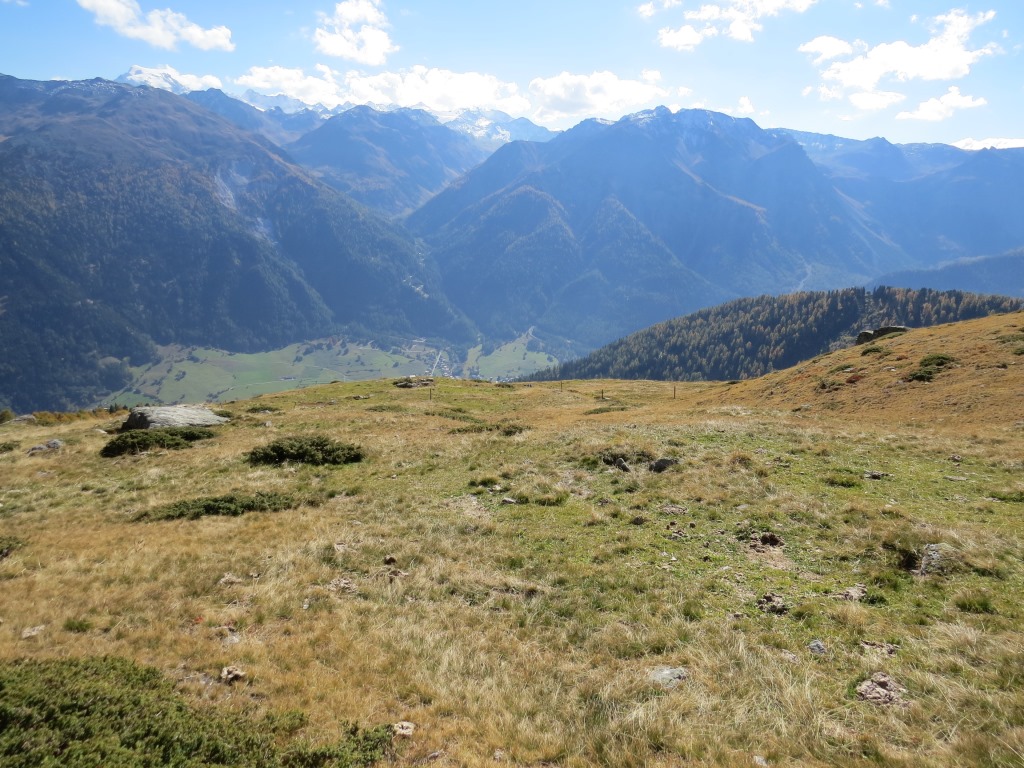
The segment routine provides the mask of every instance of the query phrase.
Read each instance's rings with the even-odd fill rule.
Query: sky
[[[508,3],[407,0],[292,0],[0,0],[0,73],[33,80],[115,78],[135,66],[164,69],[192,89],[216,87],[235,95],[250,89],[269,95],[279,93],[331,107],[346,103],[426,107],[442,114],[465,108],[496,109],[562,130],[590,117],[611,119],[656,106],[709,109],[752,119],[763,127],[783,127],[860,139],[881,136],[898,143],[1006,139],[1024,145],[1024,2],[1018,0],[625,0],[518,0]]]

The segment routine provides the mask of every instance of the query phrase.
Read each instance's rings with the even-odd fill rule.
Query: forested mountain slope
[[[0,404],[22,411],[79,406],[126,383],[126,366],[144,361],[151,343],[205,344],[238,351],[266,349],[343,330],[380,337],[398,334],[469,340],[472,329],[443,297],[435,271],[404,232],[312,178],[268,142],[171,93],[102,81],[41,83],[0,76],[0,349]]]
[[[1001,296],[984,296],[957,291],[911,290],[881,287],[871,291],[860,288],[740,299],[659,324],[616,341],[580,359],[572,360],[532,376],[532,380],[606,378],[671,380],[675,381],[728,380],[754,377],[791,366],[827,351],[835,345],[852,343],[860,330],[889,325],[919,327],[968,319],[1020,309],[1022,301]]]

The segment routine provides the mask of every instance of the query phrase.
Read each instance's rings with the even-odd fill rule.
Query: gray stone
[[[28,448],[27,454],[30,455],[53,452],[61,450],[64,446],[63,440],[55,439],[51,439],[45,443]]]
[[[855,689],[859,699],[881,706],[896,705],[906,705],[903,695],[907,693],[907,689],[897,683],[886,673],[878,672],[872,675],[870,679],[862,681]]]
[[[827,649],[824,643],[820,640],[816,639],[809,643],[807,647],[810,652],[816,655],[822,655],[826,653]]]
[[[132,409],[127,419],[122,427],[122,431],[168,427],[180,427],[197,426],[204,427],[215,426],[228,422],[228,418],[214,414],[210,409],[203,406],[191,405],[176,405],[174,406],[141,406]]]
[[[883,326],[873,330],[865,330],[860,332],[856,340],[856,344],[860,345],[886,336],[898,333],[905,333],[910,329],[905,326]]]
[[[670,458],[660,458],[648,464],[649,471],[656,473],[661,473],[678,464],[679,463],[678,459]]]
[[[614,466],[622,471],[627,472],[631,471],[629,466],[622,457],[617,457],[614,463]]]
[[[651,682],[666,689],[671,689],[676,687],[688,678],[689,674],[685,668],[679,667],[659,667],[649,672],[649,678]]]
[[[233,665],[223,667],[220,676],[221,681],[229,685],[242,680],[246,679],[246,672],[237,666]]]
[[[934,543],[925,546],[921,559],[919,570],[920,575],[947,575],[964,570],[965,566],[962,554],[954,547],[945,543]]]

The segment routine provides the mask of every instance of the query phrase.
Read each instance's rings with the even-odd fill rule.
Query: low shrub
[[[390,754],[392,735],[390,725],[363,731],[354,726],[346,727],[341,741],[331,746],[313,747],[297,738],[307,719],[300,713],[271,714],[260,717],[220,711],[211,706],[191,705],[158,670],[115,657],[13,661],[0,664],[0,723],[0,763],[7,768],[25,768],[48,765],[77,768],[173,765],[182,768],[209,766],[260,768],[352,768],[369,766]]]
[[[323,502],[323,497],[298,498],[288,494],[274,493],[258,493],[251,495],[233,493],[216,497],[203,497],[178,501],[139,513],[134,519],[140,521],[174,520],[179,519],[196,519],[207,516],[239,516],[249,512],[275,512],[294,508],[304,503],[315,506]]]
[[[255,448],[247,454],[247,460],[254,465],[262,464],[279,465],[290,462],[319,466],[324,465],[338,465],[359,462],[365,457],[361,448],[355,445],[339,442],[323,435],[314,435],[301,437],[287,437],[276,440],[265,446]]]
[[[187,448],[191,443],[215,437],[215,433],[210,429],[199,427],[167,427],[144,430],[133,430],[120,434],[108,442],[100,452],[101,456],[109,458],[129,454],[138,454],[159,448],[177,450]]]
[[[19,447],[19,443],[11,441],[7,442],[0,443],[0,454],[8,453],[14,451]]]
[[[955,358],[949,355],[942,353],[934,353],[926,356],[920,361],[918,369],[910,373],[906,379],[909,381],[931,382],[940,371],[956,362]]]

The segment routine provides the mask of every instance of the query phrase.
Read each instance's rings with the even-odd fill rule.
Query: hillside
[[[1024,544],[1019,523],[1024,497],[1024,315],[1020,312],[916,330],[863,347],[840,350],[767,377],[734,384],[594,381],[505,385],[438,379],[432,386],[402,389],[387,381],[336,384],[224,404],[232,420],[196,442],[107,457],[123,414],[55,424],[0,423],[0,573],[6,596],[0,628],[0,680],[13,711],[0,740],[2,760],[27,766],[53,743],[65,745],[64,757],[190,744],[200,732],[203,750],[263,750],[265,765],[323,764],[331,754],[387,765],[741,766],[1017,766],[1024,746],[1024,682],[1019,674],[1024,628]],[[259,464],[279,439],[320,436],[359,446],[338,466]],[[84,696],[95,704],[47,719],[40,703]],[[147,728],[139,732],[139,712],[172,712]],[[930,358],[931,380],[910,380]],[[661,473],[647,468],[655,458],[673,459]],[[26,737],[38,721],[50,742]]]
[[[0,319],[0,405],[23,411],[80,407],[124,386],[129,367],[151,359],[153,343],[210,345],[233,351],[256,351],[341,332],[378,339],[394,334],[469,341],[473,329],[442,295],[433,263],[420,254],[410,236],[309,176],[271,144],[181,97],[162,91],[100,81],[39,83],[0,76]]]
[[[599,378],[645,379],[681,381],[726,380],[753,377],[790,366],[838,346],[850,346],[861,330],[887,326],[927,326],[1020,309],[1021,300],[1000,296],[984,296],[956,291],[910,290],[881,287],[869,291],[859,288],[740,299],[652,326],[586,355],[532,375],[531,380]]]

